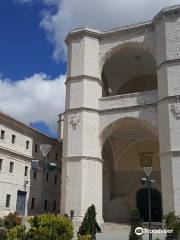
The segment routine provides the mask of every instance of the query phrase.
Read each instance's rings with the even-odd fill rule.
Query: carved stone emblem
[[[171,111],[176,119],[179,120],[180,118],[180,103],[175,103],[177,104],[171,104]]]
[[[80,116],[76,113],[74,113],[70,118],[70,124],[71,124],[73,129],[77,129],[79,125],[80,121]]]

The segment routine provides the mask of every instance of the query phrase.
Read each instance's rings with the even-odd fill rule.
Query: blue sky
[[[130,0],[115,0],[111,1],[107,0],[14,0],[2,0],[0,7],[0,111],[4,112],[21,121],[26,123],[51,136],[57,136],[57,126],[58,114],[64,111],[65,88],[64,84],[66,76],[66,47],[64,43],[64,39],[68,32],[75,28],[86,26],[101,30],[105,30],[120,26],[131,24],[152,19],[162,8],[172,5],[180,4],[180,0],[140,0],[136,1]]]
[[[52,57],[53,45],[48,42],[44,31],[39,25],[41,19],[40,14],[42,10],[43,6],[39,1],[33,4],[21,4],[16,2],[12,0],[6,0],[2,2],[0,8],[0,29],[1,33],[0,42],[0,73],[9,78],[16,80],[22,79],[25,76],[30,76],[34,73],[43,72],[54,77],[55,77],[62,73],[63,75],[66,71],[66,63],[62,60],[58,65]]]
[[[54,79],[60,75],[66,73],[66,63],[64,59],[57,62],[53,57],[52,54],[54,46],[47,39],[46,34],[42,27],[40,27],[41,15],[42,10],[44,6],[40,1],[31,3],[31,4],[22,3],[12,0],[7,0],[2,3],[1,2],[0,11],[0,75],[4,78],[11,79],[11,82],[17,82],[25,78],[31,77],[35,73],[43,73],[47,74],[50,78]],[[51,136],[57,136],[56,129],[53,131],[50,130],[47,124],[41,119],[38,121],[31,121],[31,118],[27,121],[22,117],[22,121],[39,130]],[[16,112],[15,113],[12,108],[8,113],[16,117]],[[2,111],[6,113],[6,109]],[[17,117],[20,121],[21,117]]]

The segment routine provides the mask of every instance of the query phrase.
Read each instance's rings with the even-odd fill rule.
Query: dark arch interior
[[[117,223],[121,222],[125,223],[129,222],[129,210],[137,207],[137,197],[136,195],[139,190],[140,184],[140,179],[145,176],[141,164],[140,153],[151,153],[153,170],[152,173],[152,177],[155,181],[153,187],[161,189],[160,161],[159,156],[159,144],[149,122],[145,122],[135,118],[126,117],[117,121],[116,121],[108,126],[103,134],[104,141],[102,149],[103,169],[103,215],[104,221]],[[139,194],[140,203],[144,201],[144,194]],[[146,209],[148,205],[142,206],[139,203],[139,208]],[[156,208],[153,208],[155,213]],[[156,204],[152,205],[156,207]]]
[[[121,50],[112,55],[107,61],[104,65],[102,73],[103,91],[102,95],[105,96],[117,95],[131,93],[146,91],[157,90],[157,83],[156,64],[154,59],[150,53],[146,51],[139,48],[132,47],[128,47]]]
[[[153,222],[161,222],[162,220],[162,204],[161,195],[159,191],[155,189],[151,189],[151,217]],[[139,209],[141,217],[142,218],[144,222],[148,222],[149,219],[148,214],[148,190],[147,188],[143,188],[137,192],[136,198],[137,204],[137,208]]]

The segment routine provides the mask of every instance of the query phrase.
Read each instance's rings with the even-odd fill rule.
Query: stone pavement
[[[102,233],[97,233],[96,236],[96,240],[128,240],[128,238],[130,230],[130,226],[129,225],[121,224],[109,223],[105,223],[101,225],[101,227]],[[165,240],[165,235],[161,234],[155,234],[157,235],[153,235],[153,240],[156,240],[158,237],[159,239],[160,240]],[[77,233],[76,235],[77,230],[79,227],[79,225],[74,225],[75,231],[73,240],[77,240]],[[143,240],[148,240],[148,234],[144,234],[143,236]]]
[[[97,236],[97,240],[128,240],[129,233],[130,231],[130,227],[127,225],[117,224],[107,223],[106,223],[101,226],[102,231],[103,232],[96,235]],[[161,240],[165,240],[165,235],[161,234],[155,234],[157,235],[153,235],[153,240],[156,240],[158,238]],[[146,235],[143,235],[143,240],[148,240],[148,234],[144,234]]]

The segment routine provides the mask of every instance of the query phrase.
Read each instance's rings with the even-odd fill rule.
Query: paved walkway
[[[101,226],[102,231],[103,232],[96,235],[97,236],[97,240],[128,240],[129,233],[130,231],[130,227],[128,225],[114,224],[110,223],[106,223]],[[156,240],[158,238],[161,240],[165,240],[165,235],[161,234],[155,234],[157,235],[153,235],[153,240]],[[143,235],[143,240],[148,240],[148,234],[144,234],[146,235]]]
[[[96,236],[96,240],[128,240],[129,235],[130,231],[130,226],[121,224],[108,223],[104,223],[101,227],[102,233],[97,233]],[[156,240],[158,237],[159,239],[160,240],[165,240],[165,235],[161,234],[155,234],[157,235],[153,235],[153,240]],[[76,225],[75,228],[75,232],[73,240],[77,240],[76,230],[80,227]],[[143,240],[148,240],[148,234],[144,234],[143,236]]]

